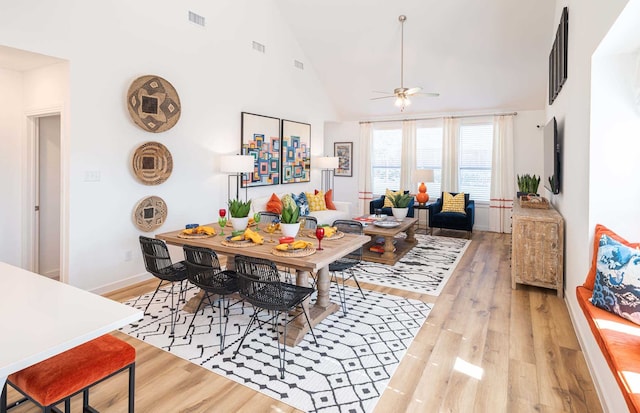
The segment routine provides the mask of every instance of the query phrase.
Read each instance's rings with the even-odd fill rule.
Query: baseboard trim
[[[119,281],[101,286],[89,291],[96,294],[101,295],[107,294],[130,286],[142,282],[146,281],[154,277],[150,273],[144,272],[145,273],[138,274]]]

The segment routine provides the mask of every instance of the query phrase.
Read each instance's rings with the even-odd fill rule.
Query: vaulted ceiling
[[[392,98],[376,100],[370,98],[383,96],[373,91],[391,91],[400,86],[400,61],[401,27],[398,15],[407,15],[404,27],[404,87],[422,87],[423,92],[440,92],[440,97],[415,97],[404,111],[404,115],[543,109],[546,97],[548,58],[555,32],[555,0],[335,0],[277,0],[277,4],[310,63],[323,83],[342,120],[357,120],[401,115]]]

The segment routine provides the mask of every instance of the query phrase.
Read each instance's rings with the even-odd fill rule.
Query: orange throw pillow
[[[274,192],[271,197],[267,203],[266,206],[267,211],[272,213],[281,214],[282,212],[283,204],[282,202]]]
[[[334,204],[332,199],[333,197],[333,190],[331,189],[325,193],[325,202],[327,209],[331,210],[335,210],[337,209]]]
[[[636,248],[640,247],[640,243],[632,243],[627,241],[603,225],[597,223],[595,230],[592,261],[590,269],[584,284],[582,285],[593,292],[595,282],[599,244],[602,235],[606,235],[615,240],[623,244],[632,248]]]

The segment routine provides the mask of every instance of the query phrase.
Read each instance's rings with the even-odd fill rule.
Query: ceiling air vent
[[[189,11],[189,21],[190,21],[201,26],[205,26],[205,17],[197,14],[191,11]]]
[[[297,61],[299,60],[294,60],[294,67],[295,67],[301,70],[304,70],[304,66],[303,62]]]
[[[253,41],[252,44],[252,48],[257,51],[263,53],[265,53],[265,45],[262,44],[255,41]]]

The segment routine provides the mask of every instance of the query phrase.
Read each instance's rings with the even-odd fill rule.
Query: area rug
[[[231,359],[253,311],[253,306],[236,304],[231,307],[224,353],[219,356],[218,317],[209,306],[196,315],[195,327],[184,337],[192,315],[181,311],[175,329],[175,337],[170,337],[169,294],[159,291],[149,308],[149,315],[139,322],[120,329],[125,333],[260,392],[307,412],[368,412],[372,411],[415,336],[430,313],[432,305],[417,301],[365,290],[364,300],[357,289],[347,287],[348,312],[346,316],[340,310],[319,323],[314,329],[320,347],[316,347],[309,332],[299,345],[287,348],[287,362],[285,378],[281,380],[279,375],[275,334],[265,326],[254,330],[245,340],[237,356]],[[150,298],[150,293],[125,303],[143,309]],[[340,302],[334,284],[331,289],[331,301]],[[197,292],[193,288],[188,291],[188,299]]]
[[[356,267],[356,276],[359,281],[436,296],[440,294],[458,264],[471,241],[467,239],[416,234],[417,244],[393,266],[364,261]]]

